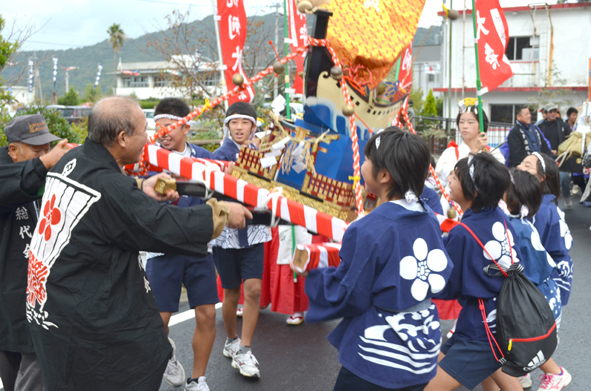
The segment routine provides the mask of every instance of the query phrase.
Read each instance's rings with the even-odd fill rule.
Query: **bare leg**
[[[518,379],[509,375],[505,373],[500,369],[499,369],[491,376],[495,383],[499,386],[502,391],[522,391],[522,387]]]
[[[260,304],[261,283],[261,279],[249,279],[244,281],[244,293],[245,299],[243,317],[243,322],[241,344],[244,346],[250,347],[255,328],[258,320]]]
[[[169,334],[169,327],[168,327],[172,312],[160,312],[161,317],[163,321],[167,335]]]
[[[222,312],[224,324],[228,338],[237,338],[237,326],[236,313],[240,296],[240,287],[232,289],[224,289],[224,298],[222,308]]]
[[[204,375],[213,346],[216,333],[216,312],[215,305],[210,304],[195,307],[196,325],[195,331],[193,336],[192,343],[194,358],[193,368],[191,377],[196,379]]]
[[[482,384],[483,391],[499,391],[500,388],[493,379],[492,377],[488,377],[488,378],[483,381],[482,380],[481,386]]]
[[[440,367],[438,365],[436,375],[427,385],[424,391],[451,391],[461,386],[461,384],[456,379],[451,376]],[[439,354],[438,361],[441,361],[445,355],[440,352]]]
[[[550,358],[550,359],[540,366],[540,368],[544,373],[549,374],[558,374],[562,373],[560,368],[552,358]]]

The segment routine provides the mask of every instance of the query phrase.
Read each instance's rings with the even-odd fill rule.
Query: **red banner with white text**
[[[297,8],[296,0],[289,0],[289,8],[288,12],[289,18],[289,34],[292,53],[305,45],[307,34],[306,16],[298,11]],[[306,52],[293,58],[296,65],[296,76],[292,83],[292,87],[297,94],[303,94],[303,80],[300,74],[303,70],[304,59]]]
[[[479,92],[479,96],[496,88],[508,79],[513,75],[511,65],[505,54],[509,39],[508,25],[502,9],[498,0],[475,0],[476,35],[476,39],[478,46],[479,69],[482,88]]]
[[[219,20],[220,41],[221,45],[224,71],[227,89],[232,90],[235,86],[232,81],[234,74],[241,74],[245,81],[247,78],[242,66],[243,49],[247,33],[247,18],[243,0],[217,0],[217,5]],[[238,95],[230,97],[228,101],[230,105],[238,101],[247,102],[251,102],[254,96],[254,88],[250,86]]]
[[[400,73],[399,74],[400,86],[409,93],[412,82],[412,41],[402,54],[401,61]]]

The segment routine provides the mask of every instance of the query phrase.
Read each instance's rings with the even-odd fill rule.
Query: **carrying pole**
[[[472,13],[474,36],[475,54],[476,64],[477,84],[478,106],[478,114],[479,120],[480,132],[484,133],[483,118],[483,112],[481,96],[481,82],[479,72],[479,60],[478,51],[477,30],[477,26],[475,0],[472,0]]]

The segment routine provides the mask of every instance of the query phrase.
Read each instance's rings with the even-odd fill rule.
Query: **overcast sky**
[[[166,26],[165,16],[176,10],[185,11],[190,10],[190,21],[201,19],[212,13],[211,0],[105,0],[101,1],[91,0],[27,0],[25,8],[22,1],[3,1],[1,13],[9,26],[16,20],[18,26],[34,25],[39,31],[27,41],[23,50],[37,50],[66,49],[92,45],[107,38],[106,30],[112,23],[119,23],[126,34],[133,39],[147,32],[155,31],[160,27]],[[419,25],[425,27],[441,23],[441,18],[436,15],[441,9],[442,0],[427,0]],[[277,2],[272,0],[244,0],[247,12],[250,15],[270,13],[272,9],[268,6]],[[499,0],[502,6],[528,5],[532,1],[516,0]],[[463,6],[464,0],[456,0],[453,7],[460,10]],[[467,5],[471,4],[471,0],[466,0]],[[557,2],[550,0],[551,5]]]

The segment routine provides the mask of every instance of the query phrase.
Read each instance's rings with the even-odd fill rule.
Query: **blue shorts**
[[[471,390],[501,367],[501,364],[495,359],[489,342],[464,339],[453,336],[443,344],[440,351],[446,356],[439,362],[439,366],[447,373],[467,388]]]
[[[215,267],[211,254],[204,258],[181,255],[164,255],[159,257],[147,259],[146,272],[160,312],[178,312],[182,284],[186,287],[190,308],[202,305],[219,303],[217,292]]]
[[[213,254],[216,267],[221,280],[222,287],[225,289],[232,289],[239,288],[244,280],[251,279],[262,279],[264,267],[264,243],[260,243],[247,248],[235,249],[225,249],[218,247],[213,247]]]

